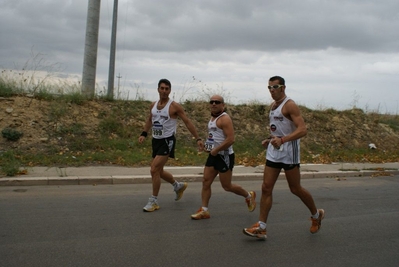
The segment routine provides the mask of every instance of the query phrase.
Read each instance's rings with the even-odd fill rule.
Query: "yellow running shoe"
[[[191,215],[191,218],[195,220],[205,219],[209,219],[210,217],[209,211],[204,211],[201,206],[201,208],[196,212],[197,213]]]
[[[256,193],[254,191],[250,191],[249,193],[251,196],[250,198],[246,198],[245,200],[247,204],[248,208],[248,209],[250,212],[254,211],[256,207],[256,203],[255,199],[256,197]]]

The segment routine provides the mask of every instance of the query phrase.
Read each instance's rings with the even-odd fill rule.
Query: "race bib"
[[[159,136],[157,137],[163,136],[163,125],[157,124],[153,124],[152,127],[152,133],[154,137]]]
[[[208,138],[205,143],[205,151],[210,152],[214,147],[214,139],[210,138]]]

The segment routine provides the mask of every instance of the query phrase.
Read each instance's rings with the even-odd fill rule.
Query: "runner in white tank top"
[[[218,128],[217,125],[217,120],[222,116],[226,115],[228,116],[226,112],[224,112],[212,120],[211,118],[208,124],[208,137],[206,141],[205,142],[205,149],[208,153],[209,152],[215,147],[217,147],[225,141],[226,137],[226,136],[222,129]],[[225,155],[230,155],[234,153],[233,149],[233,145],[230,145],[228,148],[218,152],[218,154]]]
[[[321,222],[325,214],[323,209],[317,209],[312,196],[306,189],[302,187],[300,181],[301,177],[300,172],[300,147],[300,139],[306,135],[307,129],[299,108],[293,100],[286,96],[285,91],[285,80],[279,76],[274,76],[269,79],[268,86],[269,91],[274,101],[269,114],[271,136],[262,141],[262,146],[267,147],[266,162],[263,175],[262,194],[260,205],[259,221],[248,228],[243,228],[243,233],[252,237],[263,239],[267,239],[266,230],[268,216],[273,204],[273,190],[282,169],[284,169],[285,177],[289,185],[290,191],[300,199],[310,211],[312,224],[309,231],[313,234],[318,232],[321,226]],[[287,220],[289,220],[288,215],[285,215]]]
[[[170,137],[174,135],[176,131],[177,119],[175,118],[171,118],[169,112],[170,105],[172,104],[173,100],[169,99],[169,100],[165,106],[160,110],[157,108],[159,101],[160,100],[156,101],[152,109],[151,108],[152,118],[152,134],[153,138],[160,139]]]
[[[288,142],[284,142],[279,148],[274,147],[271,143],[268,144],[266,159],[276,163],[293,164],[300,164],[300,139],[296,139]],[[287,136],[295,131],[296,127],[293,121],[285,117],[282,113],[282,109],[288,100],[292,100],[287,96],[279,106],[274,110],[270,109],[269,118],[270,131],[272,136],[281,137]]]
[[[225,191],[234,193],[243,197],[244,197],[249,211],[253,211],[256,206],[256,193],[253,191],[247,191],[237,184],[232,184],[232,173],[234,165],[234,161],[235,157],[233,149],[233,143],[235,142],[233,122],[230,117],[225,111],[225,105],[223,97],[219,95],[213,95],[210,99],[211,118],[208,124],[208,136],[205,145],[205,151],[209,153],[204,169],[201,196],[201,206],[196,213],[192,214],[191,218],[195,220],[208,219],[210,218],[208,207],[211,196],[211,186],[215,178],[219,176],[220,183]]]

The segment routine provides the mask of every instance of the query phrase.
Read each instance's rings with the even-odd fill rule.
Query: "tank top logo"
[[[277,130],[277,129],[276,125],[272,124],[271,126],[270,124],[270,130],[273,132]]]

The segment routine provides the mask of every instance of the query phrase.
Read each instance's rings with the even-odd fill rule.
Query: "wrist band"
[[[203,140],[200,138],[199,137],[196,141],[196,142],[201,141]]]
[[[140,136],[142,136],[147,137],[148,133],[144,131],[143,131]]]
[[[282,136],[281,138],[281,144],[285,143],[284,142],[284,140]]]

